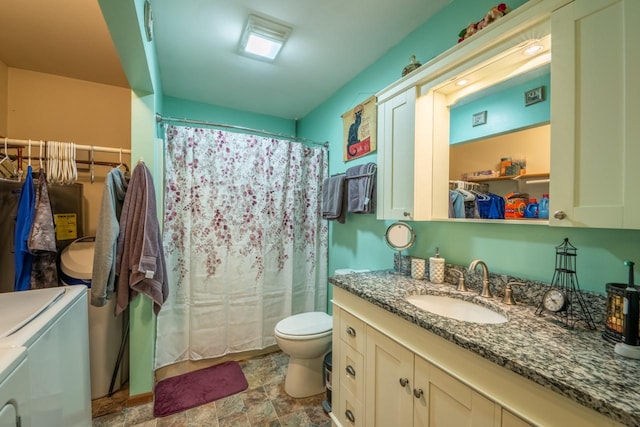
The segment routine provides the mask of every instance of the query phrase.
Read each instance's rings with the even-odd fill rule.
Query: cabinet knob
[[[420,398],[424,395],[422,394],[424,394],[422,389],[414,389],[413,392],[414,396],[419,399]]]
[[[563,220],[564,219],[567,217],[566,213],[563,211],[555,211],[553,215],[555,219]]]
[[[400,377],[399,382],[402,387],[406,387],[408,385],[409,381],[407,378],[401,378]]]
[[[345,412],[345,416],[351,423],[355,423],[355,417],[352,411],[350,410],[346,410]]]
[[[403,216],[406,217],[410,217],[411,215],[411,213],[407,211],[405,211],[404,213],[403,211]]]
[[[347,374],[353,377],[357,376],[356,375],[356,372],[352,365],[347,365],[345,369]]]
[[[346,329],[346,333],[351,336],[354,337],[356,337],[356,333],[355,329],[351,327],[347,327]]]

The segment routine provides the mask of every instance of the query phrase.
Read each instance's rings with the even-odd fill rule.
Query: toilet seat
[[[294,315],[281,320],[275,325],[275,333],[282,338],[293,340],[306,340],[318,338],[332,334],[332,317],[324,312],[308,312]]]

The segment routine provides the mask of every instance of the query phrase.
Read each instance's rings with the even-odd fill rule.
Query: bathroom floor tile
[[[160,418],[153,418],[153,403],[126,408],[128,391],[119,391],[110,398],[97,399],[92,402],[93,420],[94,427],[267,427],[331,427],[331,421],[320,405],[325,397],[324,393],[306,398],[296,399],[288,396],[284,390],[284,381],[288,359],[287,355],[279,351],[239,362],[249,385],[247,390],[237,394],[169,416]]]

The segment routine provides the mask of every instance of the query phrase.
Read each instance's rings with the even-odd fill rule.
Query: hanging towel
[[[132,174],[125,197],[120,220],[120,229],[117,243],[116,256],[116,272],[118,276],[116,290],[116,301],[115,314],[118,315],[127,308],[129,301],[140,293],[150,298],[154,304],[154,311],[157,315],[168,296],[168,288],[166,268],[161,235],[157,217],[156,200],[152,177],[148,168],[142,162],[137,165]]]
[[[32,167],[28,165],[25,182],[22,188],[18,204],[14,241],[15,278],[14,283],[14,291],[30,290],[30,281],[33,258],[32,254],[29,252],[27,243],[33,221],[33,214],[35,206],[35,193],[33,185],[32,172]]]
[[[54,220],[44,172],[40,168],[39,177],[35,189],[35,207],[33,217],[33,221],[29,236],[28,245],[29,250],[33,256],[33,261],[30,282],[30,288],[34,289],[54,287],[59,286],[56,261],[57,255],[56,238]]]
[[[325,179],[323,184],[322,203],[322,218],[329,220],[336,220],[341,223],[345,223],[345,206],[346,198],[344,197],[345,179],[345,175],[337,175]]]
[[[114,168],[106,175],[96,233],[94,255],[93,261],[91,291],[91,304],[98,307],[106,305],[107,300],[111,298],[115,290],[116,264],[116,250],[119,231],[119,222],[128,184],[126,177],[120,168]]]
[[[349,212],[358,213],[375,213],[375,194],[376,172],[376,164],[372,162],[348,168],[346,174],[348,193],[348,199],[347,204]]]

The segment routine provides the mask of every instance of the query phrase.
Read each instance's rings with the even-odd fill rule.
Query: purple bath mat
[[[238,363],[234,361],[229,361],[207,368],[162,380],[156,384],[154,392],[154,417],[163,417],[189,409],[245,390],[249,385]]]

